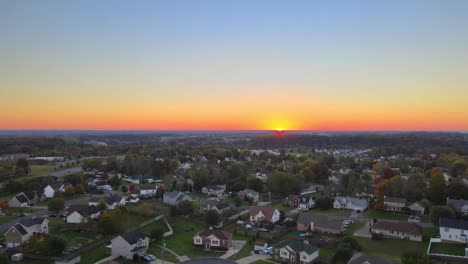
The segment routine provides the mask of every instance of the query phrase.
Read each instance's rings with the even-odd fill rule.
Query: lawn
[[[234,260],[242,259],[243,258],[251,255],[252,250],[253,252],[253,247],[251,243],[249,243],[250,240],[243,246],[244,247],[235,254],[230,257],[229,258],[229,259]],[[242,240],[244,240],[243,238]]]
[[[418,250],[426,250],[422,243],[412,241],[395,239],[391,239],[373,240],[366,238],[354,237],[360,244],[363,248],[363,253],[367,253],[365,254],[380,256],[388,258],[400,264],[402,254],[407,251]]]
[[[14,215],[8,216],[4,215],[6,216],[0,216],[0,224],[2,224],[10,222],[18,218],[18,216]]]
[[[81,256],[81,264],[92,264],[100,260],[109,256],[105,247],[105,245],[103,245],[99,247],[82,255]]]
[[[271,262],[262,260],[258,260],[256,261],[250,263],[252,264],[271,264]]]
[[[147,235],[150,235],[152,230],[156,228],[157,227],[161,227],[164,232],[170,231],[169,230],[163,219],[159,220],[147,225],[140,229],[141,232]]]
[[[363,215],[364,218],[377,219],[390,220],[394,220],[407,221],[408,219],[408,215],[404,214],[393,213],[377,210],[371,209],[364,212]]]
[[[31,170],[30,174],[25,178],[32,178],[42,176],[46,176],[50,173],[56,171],[56,166],[54,165],[33,165],[31,166]]]
[[[204,257],[215,256],[219,256],[223,254],[223,252],[205,251],[199,248],[195,248],[193,245],[193,237],[197,232],[202,230],[205,228],[204,224],[193,219],[186,219],[181,217],[167,219],[171,225],[174,231],[174,234],[164,239],[166,244],[166,247],[172,250],[176,253],[181,256],[188,256],[189,258]]]
[[[441,254],[451,255],[460,256],[465,256],[465,245],[458,244],[442,243],[432,243],[431,246],[430,253]]]
[[[150,246],[147,251],[147,253],[156,256],[157,259],[162,260],[163,254],[162,252],[164,251],[164,261],[166,261],[174,263],[178,263],[177,257],[170,252],[154,245],[152,244],[150,244]]]
[[[321,248],[320,247],[319,254],[321,260],[325,260],[327,263],[331,260],[335,253],[336,252],[332,249],[328,248]]]

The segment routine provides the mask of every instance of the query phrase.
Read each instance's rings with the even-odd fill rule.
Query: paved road
[[[21,219],[25,219],[30,218],[34,216],[39,217],[43,216],[47,216],[49,213],[47,208],[33,212],[23,217],[18,218],[10,222],[6,223],[0,225],[0,232],[4,232],[19,221]],[[88,201],[90,197],[91,196],[87,195],[82,197],[81,197],[65,202],[65,207],[67,207],[72,204],[79,204],[85,201]]]
[[[265,260],[269,258],[271,258],[271,256],[266,254],[255,254],[238,260],[236,262],[240,264],[249,264],[256,261],[261,260]]]
[[[352,220],[355,222],[369,222],[374,220],[371,218],[366,218],[360,217],[360,214],[357,214],[353,212],[349,214],[351,215],[349,216],[342,216],[328,215],[329,219],[336,220],[342,220],[340,221],[348,220]],[[428,227],[432,228],[435,227],[432,223],[428,222],[415,222],[415,223],[424,228]],[[409,221],[393,220],[381,219],[382,221],[395,222],[395,223],[400,222],[407,222]],[[312,211],[311,211],[312,213],[314,212]]]
[[[71,174],[83,172],[83,169],[80,167],[73,167],[75,168],[70,168],[59,171],[53,172],[48,175],[50,176],[59,177],[63,177]]]

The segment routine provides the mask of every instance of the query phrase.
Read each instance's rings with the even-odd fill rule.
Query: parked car
[[[144,257],[143,255],[143,260],[146,262],[151,262],[156,260],[156,257],[153,255],[145,255]]]
[[[270,231],[266,228],[259,228],[258,231],[261,232],[267,232]]]
[[[273,248],[272,247],[268,247],[264,249],[263,252],[265,254],[272,254],[273,252]]]
[[[246,224],[245,227],[245,229],[250,230],[252,229],[252,226],[248,224]]]

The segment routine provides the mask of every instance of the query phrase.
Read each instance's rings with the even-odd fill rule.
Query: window
[[[211,243],[213,245],[219,245],[219,241],[217,240],[212,240]]]
[[[288,256],[287,251],[282,251],[281,254],[283,256],[287,256],[287,254]]]

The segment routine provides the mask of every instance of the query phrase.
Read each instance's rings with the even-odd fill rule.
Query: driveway
[[[365,223],[363,227],[356,231],[353,235],[354,236],[360,237],[371,238],[370,227],[370,225],[371,221],[369,221]]]
[[[245,245],[247,241],[239,240],[233,240],[232,243],[232,247],[223,255],[219,258],[226,259],[230,257],[240,251]]]
[[[240,264],[249,264],[253,262],[261,260],[265,260],[271,258],[271,256],[267,254],[255,254],[238,260],[236,262]]]

